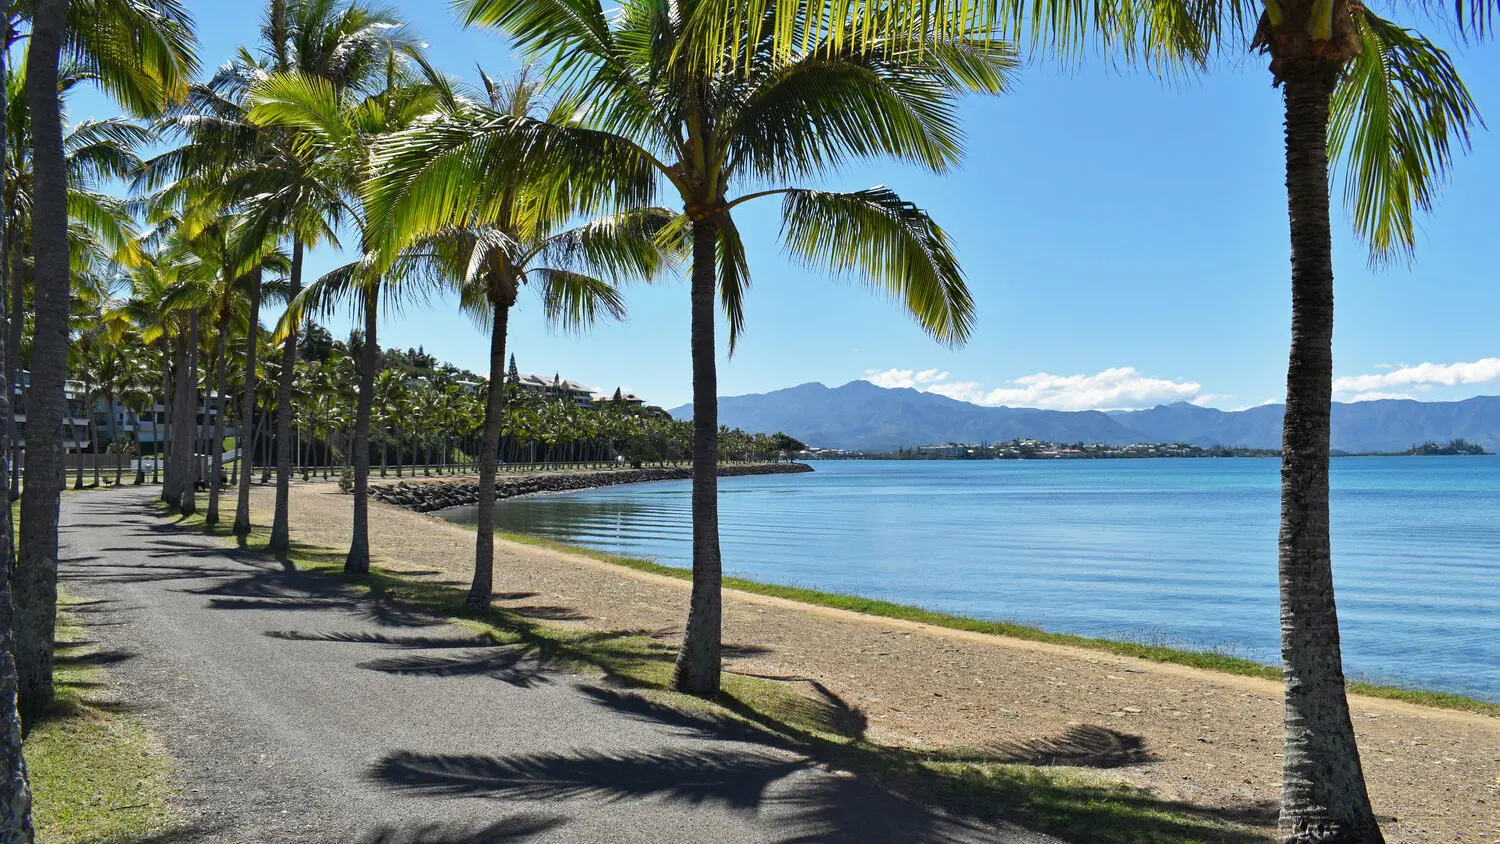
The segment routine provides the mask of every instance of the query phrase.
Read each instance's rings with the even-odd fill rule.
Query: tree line
[[[384,413],[379,406],[380,314],[398,303],[444,289],[489,333],[489,384],[503,383],[509,313],[525,289],[540,295],[545,319],[566,330],[625,316],[620,284],[679,272],[688,278],[693,389],[693,591],[673,683],[682,691],[710,697],[719,691],[721,606],[716,467],[721,455],[754,447],[721,435],[716,406],[716,310],[727,316],[730,349],[742,333],[752,264],[734,217],[746,202],[780,201],[783,245],[796,260],[884,291],[937,341],[958,346],[974,329],[974,304],[948,235],[927,212],[886,186],[850,191],[813,188],[853,161],[896,160],[942,174],[961,164],[965,141],[957,107],[961,96],[1003,94],[1019,67],[1019,44],[1072,61],[1099,47],[1123,62],[1194,73],[1223,51],[1249,47],[1265,55],[1284,102],[1293,325],[1284,434],[1280,571],[1286,704],[1282,839],[1299,844],[1382,840],[1367,798],[1344,693],[1331,575],[1327,508],[1333,322],[1329,160],[1341,162],[1353,225],[1378,260],[1410,252],[1416,212],[1427,208],[1478,115],[1446,52],[1362,4],[1307,0],[1188,4],[1135,0],[1096,7],[1074,0],[939,2],[933,0],[743,1],[457,0],[462,25],[494,31],[537,65],[510,78],[467,84],[436,69],[405,20],[359,0],[270,0],[259,36],[200,82],[192,21],[177,0],[8,0],[2,63],[24,39],[24,63],[3,69],[4,244],[5,374],[13,386],[23,360],[29,372],[19,547],[0,529],[0,639],[1,841],[30,840],[20,718],[51,705],[62,450],[72,349],[86,390],[138,396],[104,373],[121,330],[150,350],[150,389],[167,398],[172,430],[193,432],[202,392],[220,429],[232,404],[247,421],[264,405],[276,492],[269,550],[285,554],[296,432],[348,438],[354,528],[345,568],[354,577],[368,572],[368,482]],[[340,407],[307,405],[299,387],[299,348],[313,316],[348,310],[362,330],[340,377]],[[507,389],[484,393],[476,443],[481,497],[470,607],[488,608],[493,584],[493,483],[507,423]],[[173,436],[163,465],[163,498],[184,512],[196,510],[199,482],[207,472],[209,517],[218,519],[220,457],[200,467],[195,436]],[[62,109],[74,88],[99,85],[129,117],[67,123]],[[1463,0],[1442,10],[1466,37],[1488,35],[1495,4]],[[354,259],[315,280],[304,277],[306,250],[340,243]],[[234,533],[249,533],[249,471],[238,472]],[[128,322],[103,309],[117,281],[129,284]],[[268,305],[281,311],[267,337],[258,318]],[[102,189],[113,179],[131,184],[129,201]]]

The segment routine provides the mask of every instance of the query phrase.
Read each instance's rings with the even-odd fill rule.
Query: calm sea
[[[721,479],[722,548],[726,572],[768,582],[864,595],[980,618],[1014,620],[1056,631],[1230,652],[1271,663],[1278,659],[1276,554],[1279,464],[1274,458],[1045,461],[816,461],[816,473]],[[1333,463],[1333,533],[1335,574],[1348,674],[1404,682],[1500,700],[1500,459],[1465,457],[1337,458]],[[675,566],[690,566],[688,481],[626,486],[502,503],[497,518],[499,529],[540,535]]]

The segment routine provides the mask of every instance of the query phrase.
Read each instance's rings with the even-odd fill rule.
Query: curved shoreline
[[[1282,681],[1281,666],[1215,652],[1060,632],[1022,623],[965,616],[877,598],[759,581],[740,576],[724,575],[723,588],[793,604],[935,628],[962,634],[1003,637],[1048,646],[1058,646],[1097,651],[1166,665],[1275,682]],[[1500,701],[1383,678],[1349,679],[1346,684],[1350,694],[1500,719]],[[581,545],[524,533],[500,532],[496,535],[507,541],[588,558],[603,563],[676,580],[691,580],[691,569],[666,565],[645,559],[620,556]],[[471,531],[472,525],[457,525]]]
[[[497,500],[501,500],[629,484],[688,479],[692,476],[691,466],[673,467],[615,468],[536,473],[510,478],[498,477],[495,485]],[[418,479],[387,484],[370,484],[370,495],[374,500],[421,513],[428,513],[447,508],[478,504],[478,480],[434,480]],[[718,477],[807,473],[815,470],[803,462],[723,464],[718,467]]]

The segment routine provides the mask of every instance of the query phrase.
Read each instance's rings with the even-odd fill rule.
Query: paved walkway
[[[986,842],[990,844],[1044,844],[1055,840],[1024,831],[980,825],[914,804],[856,776],[825,770],[805,758],[718,723],[669,712],[587,678],[539,665],[511,648],[493,646],[456,627],[373,602],[329,578],[289,573],[264,558],[235,551],[208,537],[177,531],[149,507],[156,490],[147,486],[64,497],[62,588],[93,602],[84,613],[122,696],[160,735],[175,759],[187,830],[172,840],[214,842],[361,842],[365,844],[497,844],[501,842],[589,842],[671,844],[739,842]]]

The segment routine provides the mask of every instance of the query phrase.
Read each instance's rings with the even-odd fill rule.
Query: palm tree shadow
[[[737,749],[689,750],[676,748],[608,754],[583,751],[568,753],[544,753],[506,757],[458,754],[392,753],[373,765],[369,777],[395,789],[445,796],[518,798],[550,802],[586,798],[614,801],[650,797],[691,806],[718,805],[742,812],[760,807],[774,783],[809,766],[806,761],[787,755]]]
[[[795,754],[819,767],[843,773],[789,792],[782,801],[798,820],[789,842],[895,840],[918,841],[991,840],[994,829],[1031,829],[1056,835],[1076,844],[1113,844],[1117,842],[1207,840],[1231,844],[1263,844],[1267,838],[1240,824],[1265,825],[1268,810],[1274,819],[1275,805],[1260,802],[1214,809],[1159,799],[1145,791],[1092,778],[1046,773],[1056,765],[1105,769],[1147,762],[1153,758],[1140,738],[1093,725],[1077,725],[1059,736],[968,750],[932,750],[871,744],[859,736],[831,739],[804,726],[838,724],[852,708],[824,687],[804,705],[824,713],[790,710],[797,720],[780,719],[723,693],[718,701],[728,712],[679,708],[632,693],[602,688],[583,689],[595,703],[629,717],[672,727],[677,733],[700,739],[757,745]],[[882,806],[894,816],[875,817],[874,806]],[[881,829],[905,830],[901,837],[889,838]]]
[[[372,660],[356,664],[360,668],[383,673],[410,676],[447,677],[484,676],[499,680],[519,688],[531,688],[549,682],[548,674],[562,669],[562,667],[530,656],[526,648],[498,646],[491,648],[446,655],[418,654]]]
[[[453,823],[438,823],[402,826],[383,826],[373,830],[359,840],[359,844],[504,844],[524,841],[551,830],[566,823],[566,818],[546,815],[520,814],[504,820],[485,825],[469,825]]]

